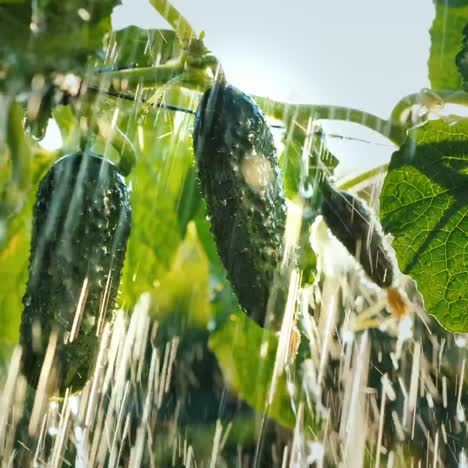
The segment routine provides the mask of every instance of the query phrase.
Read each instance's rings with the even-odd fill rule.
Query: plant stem
[[[166,85],[168,82],[177,78],[177,85],[185,87],[191,90],[204,92],[211,83],[212,79],[203,68],[193,68],[186,66],[184,59],[173,62],[156,67],[145,67],[101,72],[90,77],[88,82],[91,87],[100,87],[104,91],[112,84],[115,91],[118,91],[115,85],[119,83],[125,83],[126,87],[142,86],[146,88],[156,88]]]
[[[128,136],[117,127],[116,127],[113,133],[111,144],[116,148],[120,155],[120,159],[118,165],[119,172],[125,177],[130,174],[135,164],[137,151],[135,147],[132,143]]]
[[[184,62],[180,60],[155,67],[147,67],[133,68],[118,70],[102,71],[98,74],[89,77],[90,84],[97,86],[104,87],[107,82],[121,81],[126,83],[131,86],[141,85],[145,87],[155,87],[163,85],[168,81],[184,72]]]
[[[373,114],[356,109],[339,106],[294,104],[274,101],[267,98],[254,96],[254,99],[267,115],[282,121],[289,127],[293,122],[307,129],[307,123],[310,118],[317,120],[333,120],[353,122],[362,125],[375,131],[381,134],[397,145],[401,144],[406,136],[407,127],[403,126],[381,118]]]
[[[185,46],[189,44],[191,40],[197,37],[195,32],[190,24],[178,10],[173,6],[172,6],[168,0],[150,0],[150,3],[166,21],[170,24],[176,33],[181,43]]]
[[[23,124],[24,113],[21,107],[17,102],[13,100],[10,105],[7,127],[6,139],[9,148],[12,165],[12,178],[20,191],[25,191],[29,188],[31,180],[31,154],[29,145],[26,139]]]
[[[408,95],[399,101],[394,108],[391,114],[391,121],[397,125],[407,125],[409,115],[407,115],[408,111],[415,105],[419,105],[425,108],[429,111],[441,108],[447,104],[451,104],[468,106],[468,93],[461,90],[435,90],[423,89],[422,91]],[[418,123],[413,122],[410,124],[414,125]]]
[[[468,106],[468,93],[463,91],[443,90],[436,91],[424,90],[422,92],[409,95],[400,100],[392,112],[390,120],[386,120],[368,112],[342,106],[295,104],[276,101],[264,97],[252,96],[267,115],[283,122],[287,128],[296,123],[300,127],[307,128],[308,119],[347,121],[359,124],[380,133],[399,147],[404,140],[408,129],[417,124],[425,121],[425,116],[415,122],[405,117],[407,113],[413,106],[418,104],[430,110],[436,107],[441,107],[446,104],[455,104]],[[184,59],[160,66],[103,72],[98,76],[104,76],[111,81],[124,81],[132,87],[138,84],[148,87],[154,87],[161,86],[178,76],[185,75],[177,84],[202,92],[210,85],[211,80],[203,69],[187,69]]]
[[[355,187],[361,183],[373,178],[381,174],[387,170],[389,164],[384,164],[379,166],[360,174],[357,176],[347,180],[341,183],[338,183],[338,188],[341,190],[348,190]]]
[[[139,96],[128,93],[116,91],[112,89],[102,89],[98,87],[88,85],[86,88],[86,91],[96,94],[102,94],[124,100],[133,102],[143,104],[147,103],[147,99]],[[196,111],[195,110],[175,105],[167,104],[159,102],[154,104],[154,107],[165,109],[172,111],[185,113],[195,115]]]
[[[395,124],[372,114],[356,109],[338,106],[294,104],[278,102],[267,98],[254,96],[255,100],[267,115],[283,122],[287,128],[294,122],[306,128],[309,118],[320,120],[337,120],[354,122],[372,129],[385,136],[398,146],[402,143],[406,135],[407,127]],[[156,87],[165,85],[169,81],[183,74],[183,67],[178,63],[156,67],[149,67],[103,72],[99,74],[99,80],[90,79],[90,88],[99,87],[105,92],[107,83],[124,82],[129,86],[141,85],[147,87]],[[192,70],[184,72],[184,78],[179,81],[178,85],[186,86],[192,90],[204,91],[209,84],[209,79],[202,70]]]

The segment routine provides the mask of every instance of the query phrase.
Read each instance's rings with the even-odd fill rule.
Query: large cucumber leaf
[[[432,89],[461,89],[463,80],[456,63],[456,57],[460,52],[462,48],[463,38],[463,30],[468,22],[468,0],[435,0],[435,7],[436,15],[430,30],[431,42],[430,54],[428,63],[429,69],[429,78]]]
[[[455,124],[449,124],[441,120],[428,122],[423,126],[410,130],[408,138],[401,148],[393,154],[381,195],[381,218],[384,229],[394,236],[393,244],[401,270],[415,280],[423,296],[426,310],[435,316],[442,325],[454,332],[468,332],[468,263],[467,250],[468,228],[468,119],[461,119]]]
[[[462,78],[463,86],[464,90],[468,92],[468,19],[466,24],[463,30],[463,38],[462,47],[461,51],[457,54],[456,59],[456,63],[459,71]]]

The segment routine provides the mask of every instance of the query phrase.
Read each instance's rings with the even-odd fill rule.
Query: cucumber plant
[[[24,364],[29,382],[35,384],[40,376],[42,361],[54,329],[57,337],[55,370],[60,391],[80,388],[91,371],[97,345],[95,313],[103,283],[109,283],[109,306],[104,314],[108,320],[115,296],[130,222],[128,207],[123,209],[125,237],[117,237],[117,221],[101,206],[95,217],[71,219],[59,237],[39,235],[62,202],[44,188],[52,185],[56,173],[74,165],[83,167],[88,197],[99,184],[81,163],[87,159],[91,168],[102,167],[116,185],[106,186],[116,206],[125,199],[123,182],[109,160],[79,153],[58,161],[43,181],[35,204],[35,189],[45,164],[80,148],[81,141],[110,160],[123,155],[119,165],[132,187],[134,221],[121,287],[124,306],[131,311],[144,291],[188,315],[197,313],[197,306],[187,298],[207,296],[190,294],[190,284],[186,285],[183,262],[191,258],[190,242],[202,245],[207,258],[197,255],[202,266],[189,279],[204,274],[202,285],[209,285],[211,304],[203,303],[203,320],[180,320],[184,323],[203,323],[212,335],[210,345],[232,389],[250,404],[290,427],[301,420],[301,411],[320,412],[320,405],[291,396],[294,389],[281,377],[276,396],[266,388],[274,372],[277,339],[271,331],[259,329],[250,317],[263,325],[275,272],[279,267],[284,248],[285,203],[306,199],[310,206],[307,224],[321,211],[332,232],[359,261],[370,279],[385,290],[394,285],[394,268],[383,245],[380,229],[371,229],[374,217],[357,197],[352,182],[345,189],[332,180],[335,163],[325,163],[312,154],[307,177],[313,177],[317,193],[310,197],[301,192],[301,159],[308,159],[308,130],[312,121],[329,119],[351,121],[381,133],[399,148],[388,166],[380,201],[380,217],[384,232],[392,235],[399,269],[416,281],[426,308],[448,330],[467,333],[466,295],[467,269],[463,249],[466,238],[466,172],[468,132],[462,115],[430,122],[439,106],[449,103],[466,106],[466,7],[463,2],[436,2],[429,69],[432,89],[409,95],[399,101],[388,119],[340,106],[282,103],[259,96],[251,98],[227,83],[221,65],[205,46],[203,34],[198,34],[167,0],[149,0],[175,31],[149,31],[137,28],[111,32],[104,51],[100,46],[104,33],[110,32],[110,11],[116,2],[88,2],[88,10],[74,0],[65,6],[49,2],[0,5],[0,34],[2,41],[1,92],[10,104],[8,135],[2,150],[1,182],[6,181],[1,201],[0,295],[3,314],[0,342],[20,340],[25,349]],[[399,345],[406,358],[413,352],[384,332],[371,335],[373,365],[370,383],[378,408],[391,398],[381,373],[407,384],[408,359],[400,372],[393,361],[375,351],[382,340],[387,355]],[[39,135],[50,110],[64,135],[64,148],[53,153],[40,149],[29,132]],[[458,403],[450,406],[443,430],[454,453],[461,447],[464,428],[456,413],[467,398],[461,392]],[[384,442],[402,436],[411,451],[415,444],[391,426],[393,414],[409,404],[399,392],[382,425]],[[438,393],[428,399],[421,420],[429,431],[420,453],[427,453],[436,418],[432,412],[445,407]],[[315,356],[302,345],[296,363],[303,373],[293,374],[305,389],[309,359],[319,368],[326,360],[326,354]],[[80,83],[69,104],[48,96],[52,85],[65,88],[72,74]],[[274,118],[285,131],[284,151],[277,157],[266,118]],[[80,325],[87,327],[81,338],[72,332],[81,292],[90,289]],[[452,333],[439,327],[436,333],[461,363]],[[465,374],[444,369],[445,386],[452,392]],[[231,285],[248,316],[229,315],[236,306],[226,292]],[[109,257],[85,249],[121,246],[111,266]],[[425,365],[443,352],[431,341],[434,352],[420,351]],[[171,283],[184,292],[185,305],[169,296]],[[97,237],[90,235],[98,218],[110,226]],[[27,257],[33,204],[33,234],[30,265],[27,269]],[[332,381],[328,397],[340,400],[340,384]],[[417,339],[427,348],[430,339],[422,326]],[[320,374],[324,382],[339,374],[338,368]],[[194,181],[194,164],[198,168],[202,197]],[[431,371],[425,382],[439,382],[438,373]],[[125,148],[130,147],[136,158],[123,158]],[[83,245],[83,251],[65,247],[66,243]],[[373,183],[368,173],[355,181]],[[195,115],[193,145],[188,136]],[[94,276],[89,272],[102,265],[107,267]],[[418,388],[412,394],[416,400],[425,393]],[[226,282],[217,251],[229,276]],[[328,336],[315,336],[317,342],[328,342]],[[17,28],[3,22],[15,17]],[[448,43],[441,39],[449,25]],[[21,337],[17,334],[22,309]],[[67,230],[77,222],[78,231]],[[315,277],[308,273],[305,285]],[[306,268],[314,269],[313,257]],[[217,322],[219,315],[231,320]],[[92,206],[92,198],[82,198]],[[246,339],[235,341],[239,333]]]

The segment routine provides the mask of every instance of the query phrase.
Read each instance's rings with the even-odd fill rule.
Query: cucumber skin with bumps
[[[37,384],[52,330],[58,332],[54,361],[57,389],[61,395],[68,386],[74,391],[82,388],[92,373],[97,355],[102,324],[111,317],[117,293],[131,227],[131,211],[128,192],[123,178],[112,163],[92,153],[76,153],[63,157],[55,163],[40,183],[33,212],[33,224],[28,283],[23,301],[24,307],[20,331],[20,341],[23,348],[23,371],[28,381],[34,388]],[[80,299],[82,295],[82,311],[73,340],[69,340]],[[88,288],[83,288],[86,277]]]
[[[285,204],[278,169],[278,162],[271,132],[260,109],[250,97],[231,85],[218,83],[204,93],[197,110],[194,131],[194,148],[202,191],[206,200],[212,230],[220,257],[226,269],[231,283],[241,306],[259,325],[264,325],[268,303],[275,274],[280,266],[283,247],[283,237],[285,226]]]
[[[373,219],[371,212],[361,200],[347,192],[336,190],[324,183],[323,198],[321,209],[322,215],[334,236],[345,246],[349,253],[357,259],[370,279],[379,286],[383,288],[391,287],[394,277],[393,264],[385,248],[382,235]]]

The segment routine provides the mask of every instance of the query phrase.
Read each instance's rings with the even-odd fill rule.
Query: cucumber
[[[65,156],[56,162],[41,181],[33,211],[33,224],[28,281],[23,301],[24,306],[20,330],[20,340],[23,350],[23,371],[30,385],[36,388],[52,331],[56,332],[57,339],[53,365],[57,389],[61,395],[69,387],[73,391],[81,389],[92,373],[97,355],[99,340],[105,321],[111,317],[117,293],[131,227],[131,211],[128,192],[123,178],[112,163],[95,154],[80,152]]]
[[[323,200],[321,206],[321,213],[332,233],[359,262],[370,279],[381,288],[388,288],[393,284],[394,274],[394,266],[384,246],[383,236],[370,211],[360,199],[345,191],[336,190],[327,183],[323,183],[322,188]]]
[[[272,135],[263,114],[255,102],[247,95],[229,84],[218,83],[205,92],[197,109],[193,136],[194,148],[202,191],[207,203],[207,209],[218,251],[241,307],[260,325],[264,325],[267,307],[275,274],[278,270],[282,257],[285,222],[285,203],[278,168],[278,161]]]

